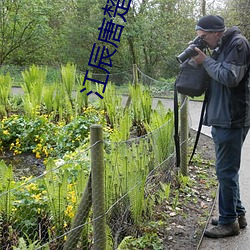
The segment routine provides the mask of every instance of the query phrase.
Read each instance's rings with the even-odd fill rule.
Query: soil
[[[158,235],[161,235],[164,243],[164,250],[193,250],[198,249],[202,241],[204,231],[214,206],[217,192],[217,181],[215,173],[214,162],[215,162],[214,145],[212,139],[205,135],[201,134],[197,148],[196,155],[194,163],[189,166],[188,175],[191,180],[191,184],[187,184],[185,188],[180,187],[177,183],[175,188],[179,189],[179,198],[177,207],[173,210],[173,202],[167,202],[162,206],[158,207],[159,210],[166,215],[167,227],[161,228],[159,230]],[[196,133],[191,130],[191,138],[194,138]],[[174,200],[177,194],[172,194],[172,200]],[[193,144],[193,139],[192,139],[190,145],[192,148]]]
[[[30,153],[24,153],[17,155],[13,155],[13,153],[12,152],[8,152],[3,155],[0,156],[0,160],[4,160],[4,161],[6,165],[12,165],[14,174],[14,177],[16,181],[20,179],[20,177],[24,177],[22,176],[28,177],[32,175],[33,176],[38,176],[44,173],[45,169],[45,166],[43,162],[44,159],[37,159],[34,154]]]

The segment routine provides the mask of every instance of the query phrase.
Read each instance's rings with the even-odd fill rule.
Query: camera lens
[[[189,58],[194,56],[198,54],[195,50],[194,48],[197,46],[193,44],[192,43],[189,47],[184,50],[181,54],[177,56],[177,60],[179,63],[183,63],[185,61]]]
[[[207,44],[201,37],[197,36],[192,42],[189,47],[186,48],[181,54],[176,57],[178,62],[181,63],[182,63],[189,58],[199,54],[195,51],[195,47],[197,47],[201,50],[205,49],[207,46]]]

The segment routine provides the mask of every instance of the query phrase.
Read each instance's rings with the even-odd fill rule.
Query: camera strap
[[[179,114],[178,97],[178,93],[176,87],[176,83],[174,86],[174,124],[175,132],[174,136],[176,155],[176,167],[179,168],[180,166],[180,147],[179,128]],[[207,92],[209,91],[205,91],[205,95],[204,100],[202,106],[199,123],[197,133],[196,131],[196,135],[195,142],[193,148],[192,153],[189,160],[189,164],[191,164],[192,160],[196,150],[198,143],[202,127],[202,124],[206,106],[208,93]]]
[[[207,102],[207,97],[208,93],[207,92],[209,91],[205,91],[205,94],[202,106],[200,117],[198,128],[196,135],[196,137],[192,153],[190,157],[189,164],[191,164],[193,156],[194,156],[198,143],[202,127],[203,119],[204,115]]]

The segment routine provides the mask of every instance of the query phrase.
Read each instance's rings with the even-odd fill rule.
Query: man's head
[[[217,47],[218,45],[218,43],[223,35],[225,30],[224,20],[222,17],[215,15],[208,15],[201,18],[200,18],[195,28],[197,35],[202,38],[206,41],[209,47],[209,48],[213,49]]]

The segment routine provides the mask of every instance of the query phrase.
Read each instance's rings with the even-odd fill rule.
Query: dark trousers
[[[219,183],[219,224],[229,224],[234,222],[238,216],[245,213],[245,209],[242,204],[240,199],[239,178],[239,173],[241,158],[241,154],[242,146],[248,132],[249,127],[231,129],[227,129],[219,127],[212,127],[212,136],[215,144],[216,162],[216,172]]]

